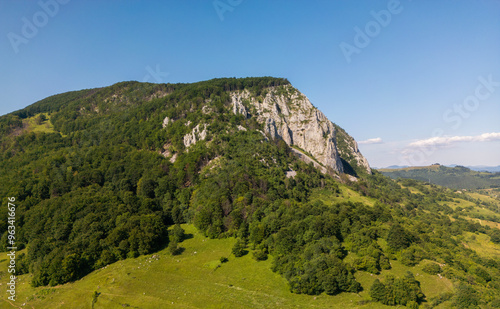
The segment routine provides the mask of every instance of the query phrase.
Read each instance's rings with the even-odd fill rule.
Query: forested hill
[[[430,182],[436,184],[459,190],[464,189],[479,189],[500,188],[500,173],[494,173],[474,171],[468,168],[462,166],[448,167],[437,164],[433,165],[420,167],[411,167],[395,169],[379,169],[381,173],[394,179],[401,178],[407,178]]]
[[[500,299],[499,231],[496,225],[500,220],[498,199],[458,195],[447,189],[415,182],[394,181],[371,169],[352,138],[343,130],[331,122],[284,78],[218,79],[191,84],[156,84],[125,82],[108,87],[64,93],[44,99],[22,110],[0,117],[0,196],[16,198],[16,244],[19,250],[16,273],[27,278],[34,287],[73,282],[111,263],[161,251],[167,247],[171,254],[182,254],[183,231],[180,224],[192,224],[205,236],[213,239],[235,237],[231,259],[251,252],[256,261],[272,259],[272,270],[286,279],[291,292],[301,294],[365,293],[366,301],[389,305],[406,305],[414,308],[427,302],[436,306],[444,302],[464,308],[499,305]],[[441,276],[453,289],[427,297],[422,291],[434,291],[415,274],[402,272],[418,265],[430,276]],[[1,250],[7,248],[7,212],[0,212]],[[485,253],[473,246],[480,241],[492,250]],[[367,277],[383,274],[380,280],[360,280]]]

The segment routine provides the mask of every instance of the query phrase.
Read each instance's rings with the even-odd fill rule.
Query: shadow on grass
[[[180,255],[185,251],[185,248],[181,247],[179,247],[173,252],[172,253],[173,256]]]
[[[183,241],[185,240],[194,238],[194,235],[190,233],[188,234],[184,234],[184,236],[182,240]]]

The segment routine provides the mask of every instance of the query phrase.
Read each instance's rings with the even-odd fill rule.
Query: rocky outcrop
[[[201,140],[205,140],[207,135],[207,125],[205,124],[203,125],[203,129],[200,129],[200,123],[193,128],[192,132],[189,133],[184,136],[183,139],[185,147],[188,148],[192,145]]]
[[[267,135],[274,139],[278,138],[283,140],[290,146],[294,145],[305,151],[301,159],[306,161],[310,160],[324,171],[330,168],[337,172],[344,172],[341,156],[337,148],[336,127],[322,112],[315,108],[307,98],[292,86],[284,86],[267,88],[266,94],[258,98],[252,96],[248,90],[238,91],[231,93],[233,113],[242,114],[245,118],[256,117],[258,121],[264,125],[264,130]],[[366,170],[370,172],[369,166],[366,160],[359,152],[356,145],[353,149],[361,165],[365,164]],[[307,153],[313,156],[318,162],[314,162]],[[243,105],[245,101],[248,106]]]
[[[359,150],[357,142],[341,128],[335,125],[336,131],[337,147],[340,155],[354,170],[354,172],[361,170],[371,174],[371,169],[367,160],[361,153]]]
[[[246,118],[244,119],[248,118],[248,112],[245,106],[243,105],[242,100],[240,96],[235,95],[232,97],[233,113],[236,114],[241,114]]]
[[[163,128],[167,127],[169,123],[171,120],[170,121],[169,117],[165,117],[163,121],[162,126]]]
[[[313,165],[324,173],[333,171],[339,173],[347,173],[355,176],[359,171],[371,173],[370,166],[359,150],[356,141],[341,128],[332,123],[324,114],[312,105],[308,98],[290,85],[265,88],[263,92],[259,95],[252,94],[248,89],[230,92],[232,112],[237,115],[242,115],[245,119],[254,118],[263,125],[263,131],[257,130],[267,139],[281,139],[291,146],[293,151],[302,160]],[[186,149],[199,141],[207,139],[207,124],[197,124],[191,131],[182,138]],[[202,110],[203,114],[215,113],[210,100],[206,100]],[[173,120],[166,116],[162,124],[165,129]],[[248,129],[238,124],[237,129],[241,131]],[[169,157],[172,153],[162,152],[164,156]],[[187,121],[184,125],[191,127],[191,121]]]

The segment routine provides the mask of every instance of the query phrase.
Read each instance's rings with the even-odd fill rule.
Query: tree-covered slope
[[[496,188],[500,187],[500,173],[491,173],[474,171],[468,168],[460,166],[452,167],[447,167],[437,164],[426,167],[419,167],[395,169],[383,169],[379,170],[381,173],[394,179],[401,178],[407,178],[430,182],[436,184],[458,190],[463,189],[477,189]]]
[[[168,247],[169,253],[182,255],[178,224],[191,223],[203,236],[211,238],[237,237],[231,257],[250,254],[257,260],[272,259],[271,270],[285,278],[291,292],[299,294],[320,294],[359,293],[370,288],[370,300],[385,304],[415,306],[432,301],[420,290],[418,274],[391,272],[395,261],[405,267],[428,266],[430,272],[437,272],[455,285],[454,294],[441,295],[442,300],[462,306],[460,293],[473,293],[472,302],[484,305],[494,303],[498,299],[500,271],[496,249],[500,240],[499,230],[493,225],[499,221],[497,199],[482,203],[439,187],[393,181],[378,173],[364,173],[360,153],[349,153],[355,149],[355,141],[338,128],[336,132],[340,158],[359,177],[353,182],[331,170],[322,173],[313,162],[307,164],[300,160],[284,139],[275,137],[257,117],[247,116],[235,109],[235,93],[243,93],[251,105],[270,99],[269,93],[288,93],[289,81],[273,78],[248,78],[244,79],[219,79],[192,84],[171,84],[161,85],[126,82],[104,88],[78,91],[50,97],[20,111],[1,117],[0,196],[16,198],[16,240],[19,250],[27,247],[26,254],[19,256],[17,274],[27,273],[32,286],[56,285],[74,281],[117,261],[153,253]],[[490,255],[485,255],[467,242],[473,234],[492,245]],[[7,248],[7,212],[1,212],[0,217],[1,247]],[[383,275],[375,286],[359,283],[364,274]],[[45,130],[34,130],[46,124]]]

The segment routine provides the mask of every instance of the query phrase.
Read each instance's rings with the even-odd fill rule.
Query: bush
[[[228,262],[228,258],[226,257],[220,257],[220,261],[221,263],[225,263]]]
[[[169,252],[173,255],[175,255],[179,254],[179,249],[178,244],[176,240],[173,240],[169,242],[168,248]]]
[[[171,235],[170,235],[172,240],[174,240],[179,243],[183,241],[185,236],[185,232],[179,224],[175,224],[173,229],[172,230]]]
[[[392,268],[389,259],[385,255],[381,255],[379,259],[379,264],[381,269],[387,270]]]
[[[420,288],[420,283],[416,280],[411,272],[409,272],[402,278],[395,278],[391,276],[386,277],[385,282],[381,282],[377,279],[375,280],[370,289],[370,295],[373,299],[386,305],[405,305],[411,308],[418,308],[418,304],[423,301],[425,297]]]
[[[496,229],[491,229],[493,230],[489,233],[490,239],[493,243],[500,244],[500,230]]]
[[[489,303],[489,306],[492,308],[500,308],[500,298],[498,298]]]
[[[422,270],[427,273],[433,275],[437,275],[435,274],[441,273],[442,269],[441,268],[437,263],[429,262],[430,263],[426,263],[423,267]]]
[[[268,256],[268,254],[263,250],[253,251],[253,258],[258,261],[260,261],[267,260]]]
[[[387,241],[389,246],[394,249],[399,250],[404,249],[410,246],[412,242],[412,238],[410,234],[402,227],[398,224],[394,224],[390,229],[388,234]]]
[[[478,266],[473,270],[474,274],[484,281],[483,283],[485,283],[491,281],[492,279],[491,275],[482,267]]]
[[[245,251],[246,245],[242,240],[238,239],[232,249],[232,253],[236,256],[234,257],[240,257],[246,254],[246,249]]]
[[[457,307],[458,308],[478,308],[479,298],[478,298],[476,290],[467,284],[462,283],[457,287],[453,303],[453,305]]]

